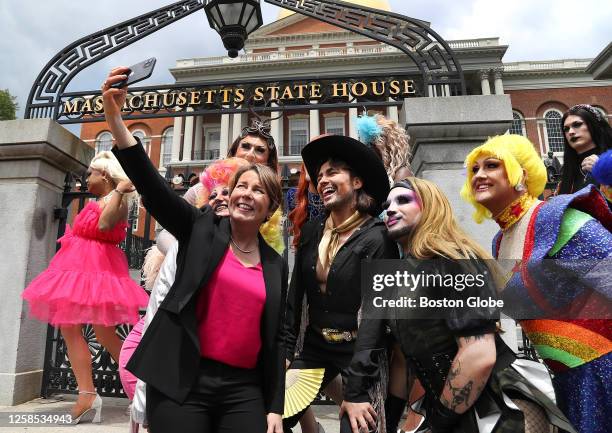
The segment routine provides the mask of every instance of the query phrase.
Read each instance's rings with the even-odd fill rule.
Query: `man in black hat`
[[[307,375],[318,376],[319,390],[325,388],[330,381],[349,366],[353,354],[361,302],[361,267],[366,260],[398,258],[398,247],[388,236],[385,226],[378,216],[389,189],[388,177],[382,162],[373,150],[357,140],[345,136],[325,135],[310,142],[301,152],[307,170],[316,187],[326,209],[326,218],[323,222],[312,221],[304,225],[296,254],[292,278],[288,296],[285,326],[289,385],[301,381],[308,382]],[[313,390],[303,395],[288,395],[299,391],[300,386],[289,386],[286,396],[287,403],[296,402],[284,422],[285,431],[294,426],[317,394]],[[300,329],[304,296],[308,310],[308,324],[305,330],[303,346],[298,356],[293,359]],[[342,395],[330,395],[340,405]],[[324,369],[323,380],[319,382],[321,373],[319,369]]]

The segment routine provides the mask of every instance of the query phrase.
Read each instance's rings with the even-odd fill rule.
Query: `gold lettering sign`
[[[266,101],[266,103],[275,102],[280,105],[284,103],[302,101],[321,101],[321,108],[325,105],[326,98],[342,98],[347,101],[360,97],[389,97],[397,99],[418,96],[414,81],[410,79],[374,80],[362,80],[327,82],[314,81],[305,83],[279,85],[275,83],[250,87],[243,86],[227,87],[220,85],[194,87],[156,92],[135,92],[128,95],[122,109],[126,113],[142,111],[183,111],[190,107],[196,110],[200,108],[221,110],[223,106],[236,107],[241,105],[246,101]],[[97,115],[103,114],[103,102],[100,95],[88,97],[76,97],[62,101],[62,116]]]

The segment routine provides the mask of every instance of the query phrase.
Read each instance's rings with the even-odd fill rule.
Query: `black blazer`
[[[178,196],[159,174],[140,144],[121,150],[113,147],[113,152],[140,194],[145,207],[158,222],[179,240],[175,281],[127,365],[127,369],[148,384],[179,403],[184,401],[197,380],[201,355],[197,330],[196,307],[199,291],[205,285],[218,265],[229,245],[230,227],[229,218],[218,218],[209,206],[197,209]],[[288,275],[288,268],[284,261],[259,235],[259,247],[266,291],[266,299],[260,327],[262,345],[256,367],[261,375],[266,412],[283,414],[285,377],[284,345],[281,330],[283,325]]]

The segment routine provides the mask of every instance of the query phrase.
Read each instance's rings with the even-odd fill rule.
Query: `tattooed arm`
[[[496,351],[494,334],[489,334],[461,337],[457,338],[458,350],[450,369],[440,399],[443,406],[458,414],[466,412],[474,403],[478,399],[488,380],[496,360]]]

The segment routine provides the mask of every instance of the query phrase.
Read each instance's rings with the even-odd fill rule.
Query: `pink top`
[[[229,247],[223,258],[207,284],[200,293],[197,306],[198,331],[201,356],[240,368],[255,368],[261,345],[260,324],[266,297],[265,285],[261,263],[253,267],[246,267],[237,259]]]

